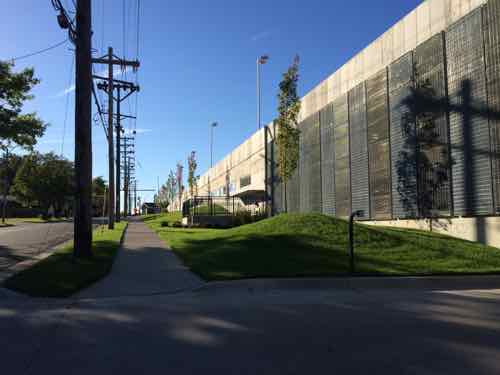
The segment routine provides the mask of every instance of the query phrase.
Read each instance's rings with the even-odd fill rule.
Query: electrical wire
[[[64,44],[69,40],[67,39],[64,40],[46,48],[34,52],[19,56],[7,60],[5,61],[10,61],[14,62],[23,59],[27,58],[44,53],[54,49]]]
[[[64,120],[63,125],[63,131],[61,147],[61,155],[62,157],[64,153],[64,149],[66,130],[67,122],[69,107],[69,101],[70,95],[69,91],[66,95],[65,112]],[[67,87],[70,87],[73,77],[73,73],[75,58],[73,54],[71,54],[71,61],[69,78]]]

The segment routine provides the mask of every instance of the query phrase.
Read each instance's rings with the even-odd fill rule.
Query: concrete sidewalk
[[[200,287],[204,284],[201,279],[188,270],[162,240],[149,228],[143,222],[133,218],[129,224],[125,235],[123,244],[119,252],[110,275],[92,286],[79,293],[76,298],[94,298],[151,295],[159,293],[171,293]]]

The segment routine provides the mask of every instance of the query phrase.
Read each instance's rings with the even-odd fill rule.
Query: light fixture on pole
[[[260,56],[257,60],[257,117],[258,129],[262,128],[261,127],[261,106],[262,108],[261,101],[261,70],[260,66],[266,64],[269,59],[269,55],[262,55],[264,56]]]

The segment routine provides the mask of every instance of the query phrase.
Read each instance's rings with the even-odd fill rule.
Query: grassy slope
[[[253,224],[227,230],[203,229],[177,229],[160,227],[161,216],[147,222],[173,249],[193,271],[208,280],[261,277],[325,276],[347,274],[349,261],[347,249],[347,225],[345,221],[317,214],[290,214],[279,216]],[[472,273],[500,273],[500,250],[442,235],[421,231],[374,227],[357,224],[355,229],[356,245],[356,269],[359,274],[390,275],[416,275]]]
[[[73,248],[72,244],[65,246],[47,258],[37,263],[32,267],[16,274],[5,281],[5,286],[10,289],[37,297],[66,297],[71,295],[107,275],[110,271],[124,231],[126,227],[126,222],[115,223],[115,230],[99,228],[94,231],[93,240],[93,247],[94,257],[89,260],[80,260],[73,262],[72,254]]]

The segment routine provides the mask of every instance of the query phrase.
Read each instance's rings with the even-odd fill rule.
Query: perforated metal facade
[[[481,9],[477,9],[450,27],[446,33],[446,44],[450,108],[450,131],[451,151],[453,163],[452,170],[452,178],[454,209],[454,214],[463,216],[470,215],[486,215],[492,213],[492,178],[491,174],[489,126],[486,107],[487,102],[484,57],[483,29],[482,24]]]
[[[365,84],[362,83],[350,91],[348,95],[349,99],[349,126],[351,153],[351,174],[352,196],[352,212],[362,210],[363,214],[361,218],[367,219],[370,218],[369,185],[368,160],[368,143],[366,113],[366,95]]]
[[[366,81],[367,103],[367,121],[370,183],[370,194],[371,216],[376,219],[385,219],[391,217],[391,171],[389,141],[389,119],[388,102],[387,71],[385,68],[370,79]]]
[[[305,212],[322,212],[321,195],[321,155],[320,134],[319,113],[316,113],[301,123],[299,127],[300,131],[300,150],[299,169],[300,191],[300,211]]]
[[[489,117],[491,136],[492,168],[494,195],[494,205],[496,213],[500,213],[500,0],[490,0],[484,10],[483,17],[486,67]]]
[[[334,132],[335,146],[334,144],[335,160],[334,168],[335,178],[335,193],[336,215],[340,217],[346,217],[350,215],[351,211],[351,187],[350,164],[349,119],[347,95],[343,95],[333,102],[333,112]]]
[[[441,102],[432,111],[424,108],[421,112],[416,114],[418,159],[418,177],[417,188],[419,196],[420,217],[439,216],[449,216],[451,212],[451,162],[449,148],[449,129],[447,111],[447,97],[444,40],[444,33],[439,33],[416,48],[414,55],[415,84],[419,91],[427,92],[434,99]]]
[[[411,51],[389,66],[389,91],[390,113],[390,131],[392,175],[392,195],[393,217],[400,218],[416,217],[417,213],[417,169],[415,123],[415,115],[411,105],[413,82],[413,54]]]
[[[320,111],[321,146],[321,159],[322,197],[322,213],[329,215],[335,215],[335,185],[334,162],[335,157],[334,146],[335,141],[334,134],[333,111],[332,105],[328,105]]]

